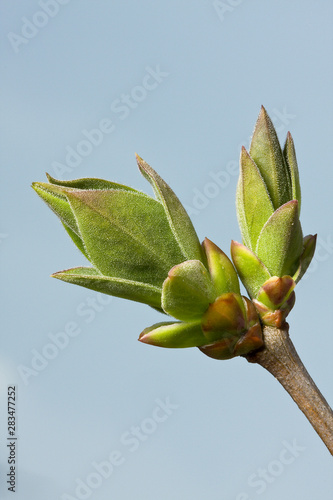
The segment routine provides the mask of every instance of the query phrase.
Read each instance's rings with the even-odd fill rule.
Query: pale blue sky
[[[229,253],[230,239],[240,240],[234,206],[240,146],[247,146],[262,103],[275,123],[282,142],[290,129],[296,145],[303,193],[302,222],[304,233],[319,233],[318,251],[308,276],[297,288],[297,303],[289,318],[291,337],[308,369],[329,402],[333,403],[332,335],[329,321],[332,298],[333,242],[332,221],[332,28],[333,6],[328,0],[290,2],[286,0],[163,1],[20,0],[0,3],[1,37],[1,149],[2,183],[0,237],[2,296],[0,371],[0,497],[5,500],[13,497],[7,490],[6,405],[7,385],[18,385],[18,476],[16,500],[66,500],[76,498],[131,500],[135,498],[167,500],[244,500],[293,498],[330,500],[333,490],[330,454],[290,398],[267,372],[240,359],[217,362],[202,355],[197,349],[174,351],[155,348],[136,342],[141,329],[161,320],[159,314],[146,306],[104,296],[51,279],[50,273],[85,263],[56,219],[30,188],[31,181],[44,181],[46,172],[64,179],[95,176],[130,185],[151,194],[150,185],[139,175],[133,153],[138,152],[174,189],[190,213],[201,240],[207,236]],[[113,470],[103,468],[106,477],[98,483],[97,463],[114,460]],[[56,351],[51,346],[60,331],[69,342]],[[55,357],[43,362],[38,356],[44,351]],[[270,480],[261,477],[260,468],[266,470]],[[135,426],[141,426],[143,434],[135,436]],[[287,452],[289,464],[280,462]]]

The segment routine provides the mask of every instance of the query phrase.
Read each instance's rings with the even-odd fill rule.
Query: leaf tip
[[[261,105],[259,117],[260,115],[265,116],[269,115],[267,113],[267,112],[266,108],[262,105]]]
[[[146,164],[146,162],[142,159],[144,158],[140,157],[136,152],[135,154],[136,160],[139,168],[142,169]]]
[[[47,172],[45,174],[49,182],[55,184],[53,183],[57,183],[57,180],[53,177]]]
[[[55,272],[50,275],[51,279],[52,278],[60,279],[60,275],[62,274],[62,271],[57,271],[59,272]]]
[[[145,331],[145,330],[141,332],[138,338],[138,342],[139,341],[143,343],[149,343],[147,342],[148,336]]]
[[[233,249],[238,247],[242,246],[242,244],[234,240],[231,240],[231,244],[230,249],[231,247],[231,253]]]

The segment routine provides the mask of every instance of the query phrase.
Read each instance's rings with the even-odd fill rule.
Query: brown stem
[[[245,356],[249,362],[258,363],[269,371],[282,385],[290,395],[304,414],[323,441],[333,456],[333,414],[332,410],[313,381],[303,364],[296,351],[288,333],[289,327],[286,322],[280,329],[268,326],[264,327],[264,338],[265,344],[263,348],[256,351]]]

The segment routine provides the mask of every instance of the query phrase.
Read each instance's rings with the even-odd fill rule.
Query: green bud
[[[170,348],[185,348],[199,346],[206,344],[207,340],[202,331],[200,321],[195,322],[179,322],[173,323],[171,322],[159,323],[145,329],[140,335],[138,340],[144,343],[156,346]]]
[[[156,346],[170,348],[184,348],[196,346],[206,355],[216,359],[227,359],[244,355],[263,346],[262,332],[257,312],[251,301],[237,294],[230,292],[219,297],[211,304],[203,315],[201,320],[178,322],[171,322],[159,323],[147,328],[140,334],[139,341]]]
[[[262,287],[272,278],[283,278],[288,275],[296,283],[301,279],[310,263],[314,253],[316,238],[311,235],[303,238],[302,230],[299,217],[300,213],[301,193],[298,168],[293,140],[289,132],[282,152],[273,124],[262,106],[255,128],[249,154],[243,147],[240,162],[240,175],[237,187],[236,200],[237,214],[243,240],[243,245],[232,241],[231,252],[234,264],[240,277],[250,296],[254,300],[263,321],[267,324],[277,320],[268,318],[273,311],[276,317],[278,311],[284,311],[281,317],[285,318],[292,306],[293,298],[284,297],[284,302],[272,310],[270,304],[262,303],[258,293],[264,294]],[[276,287],[278,282],[274,281]]]
[[[267,187],[268,192],[272,201],[274,209],[276,209],[288,201],[292,199],[292,195],[290,174],[282,153],[280,145],[274,126],[267,113],[264,107],[262,106],[255,128],[252,139],[250,149],[250,155],[252,159],[257,166]]]
[[[289,313],[293,307],[295,302],[295,296],[294,289],[296,284],[290,276],[284,276],[281,278],[277,277],[273,277],[263,284],[258,293],[257,299],[253,299],[253,302],[262,319],[263,323],[269,326],[275,326],[280,328]]]
[[[241,295],[230,292],[232,293],[226,293],[217,298],[208,308],[202,318],[202,328],[207,340],[214,341],[226,337],[233,337],[245,331],[247,325],[246,310]]]
[[[237,187],[236,198],[236,203],[238,219],[244,242],[250,249],[255,250],[257,240],[263,227],[269,218],[274,212],[274,207],[263,178],[258,168],[244,147],[242,149],[240,163],[240,175]]]
[[[225,253],[220,248],[207,238],[206,237],[202,245],[203,245],[208,264],[210,275],[215,288],[215,298],[225,293],[229,292],[240,293],[238,276],[232,263]]]
[[[210,303],[214,301],[215,297],[215,291],[209,274],[202,262],[195,260],[189,260],[175,266],[170,270],[162,288],[162,307],[164,311],[177,319],[188,321],[199,319],[207,309]]]
[[[239,276],[251,298],[255,298],[262,284],[271,277],[271,276],[267,268],[257,256],[257,255],[245,246],[235,241],[232,241],[231,246],[231,253],[234,264],[238,272]]]
[[[288,300],[294,289],[296,284],[293,279],[289,276],[284,276],[281,278],[277,277],[273,277],[263,284],[257,296],[258,300],[272,310],[275,310],[279,308]]]
[[[59,218],[72,240],[93,267],[77,267],[54,273],[52,277],[107,294],[144,303],[181,321],[158,323],[144,330],[139,337],[140,342],[158,346],[173,348],[199,347],[207,355],[221,359],[242,355],[260,347],[262,343],[261,329],[257,313],[252,303],[240,295],[238,276],[232,263],[225,253],[207,238],[201,245],[186,211],[172,190],[150,166],[137,156],[140,171],[153,187],[156,199],[132,188],[106,180],[90,178],[67,181],[59,181],[48,175],[48,183],[34,183],[33,188]]]
[[[295,294],[293,291],[296,285],[295,276],[294,279],[289,276],[278,277],[276,276],[271,277],[269,271],[255,254],[242,244],[233,241],[231,247],[231,254],[239,275],[255,305],[258,312],[264,324],[271,326],[281,326],[283,322],[293,307],[295,300]],[[313,237],[311,237],[308,246],[313,248]]]
[[[189,260],[175,266],[170,270],[168,276],[163,285],[162,294],[162,305],[164,312],[184,322],[178,323],[168,323],[158,324],[144,330],[139,338],[140,341],[154,345],[173,348],[198,346],[206,355],[220,359],[225,359],[247,353],[262,346],[262,338],[261,329],[256,309],[248,299],[240,296],[238,277],[230,260],[223,251],[207,238],[203,243],[203,248],[207,258],[208,270],[199,260]]]
[[[292,200],[277,209],[262,228],[261,232],[256,244],[255,253],[265,265],[272,276],[282,276],[286,274],[293,275],[297,270],[303,249],[303,237],[298,212],[298,201]]]

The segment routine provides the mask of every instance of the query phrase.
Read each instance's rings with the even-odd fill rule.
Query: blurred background
[[[330,454],[290,397],[266,371],[239,358],[219,363],[201,354],[198,349],[164,350],[139,343],[136,338],[144,328],[162,320],[160,314],[146,306],[105,296],[49,278],[51,272],[86,264],[57,219],[29,187],[32,181],[45,181],[45,171],[60,179],[100,177],[126,184],[151,194],[151,188],[137,170],[134,153],[141,155],[171,186],[187,209],[201,239],[207,236],[228,253],[231,239],[240,240],[234,205],[240,147],[247,147],[262,103],[272,118],[282,143],[289,129],[295,142],[302,184],[302,222],[304,233],[318,233],[318,250],[307,276],[297,288],[297,303],[289,318],[291,337],[305,365],[328,401],[333,404],[333,381],[331,318],[333,263],[332,200],[333,71],[332,66],[332,32],[333,4],[328,1],[247,0],[119,1],[20,0],[1,3],[1,198],[0,245],[1,263],[0,440],[0,498],[13,498],[8,490],[7,387],[15,384],[17,396],[16,500],[131,499],[244,500],[294,498],[327,500],[332,498],[333,482]]]

